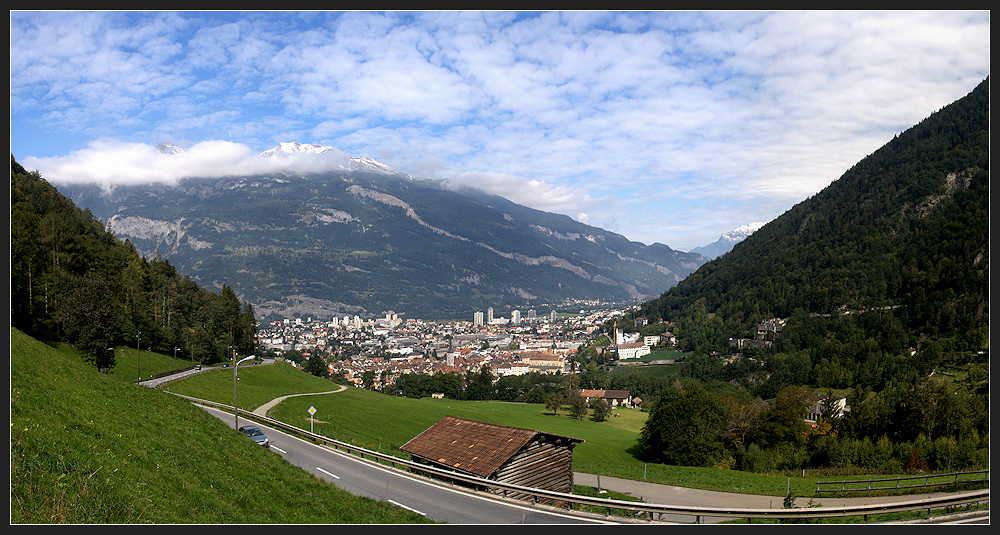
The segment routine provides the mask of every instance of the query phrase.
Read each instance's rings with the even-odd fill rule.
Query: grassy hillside
[[[304,372],[287,363],[278,362],[273,365],[262,366],[240,365],[238,373],[238,391],[237,402],[241,409],[250,411],[276,398],[288,395],[312,392],[316,393],[334,391],[339,387],[328,380],[317,377]],[[233,404],[233,368],[220,368],[206,371],[166,385],[164,388],[175,393],[223,403]]]
[[[44,344],[11,328],[11,477],[11,524],[134,524],[149,523],[250,524],[285,523],[361,524],[370,523],[426,523],[425,518],[385,503],[354,496],[293,467],[275,454],[257,446],[213,416],[172,395],[132,384],[135,370],[107,374],[98,373],[78,352],[65,346]]]

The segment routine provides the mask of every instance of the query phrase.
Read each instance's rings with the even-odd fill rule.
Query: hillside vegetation
[[[967,96],[931,115],[855,165],[822,191],[789,210],[735,246],[731,252],[702,266],[678,285],[641,307],[649,322],[669,321],[683,350],[695,351],[680,375],[699,384],[663,391],[643,435],[643,457],[661,462],[701,465],[724,465],[746,470],[834,467],[913,472],[988,466],[989,438],[989,82],[987,78]],[[828,394],[813,428],[802,423],[820,392]],[[841,411],[834,403],[834,393],[846,394],[847,409]]]
[[[10,219],[11,251],[11,325],[41,339],[55,339],[72,343],[100,368],[113,367],[115,358],[108,348],[122,345],[166,351],[177,349],[198,363],[231,360],[233,351],[246,356],[256,349],[256,322],[252,306],[241,301],[227,284],[216,294],[202,287],[158,255],[140,256],[128,240],[122,241],[107,231],[89,210],[77,207],[36,172],[28,172],[11,157]]]
[[[426,523],[425,518],[389,504],[355,496],[312,476],[252,442],[205,411],[171,394],[131,384],[129,375],[101,374],[70,346],[44,344],[13,328],[11,332],[11,524],[216,524],[246,524],[293,523],[309,524]]]
[[[769,318],[792,318],[776,342],[777,350],[809,350],[812,358],[839,356],[843,369],[858,369],[875,349],[896,354],[913,347],[921,349],[935,343],[947,354],[988,349],[989,212],[989,79],[968,95],[906,131],[844,173],[842,177],[755,232],[727,254],[702,266],[679,284],[643,306],[643,315],[652,320],[662,319],[679,323],[675,333],[691,349],[724,349],[732,337],[753,337],[758,323]],[[837,332],[841,324],[850,322],[859,333],[848,338]],[[868,350],[863,342],[870,338],[876,345]],[[881,310],[870,314],[845,314]],[[925,373],[935,362],[927,362]]]

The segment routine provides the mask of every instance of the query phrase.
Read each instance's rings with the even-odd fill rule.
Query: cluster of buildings
[[[734,348],[741,349],[750,347],[757,348],[769,348],[787,323],[788,318],[774,318],[765,320],[758,324],[756,334],[754,338],[729,338],[729,346]]]
[[[558,315],[554,310],[541,316],[530,310],[523,316],[515,309],[507,319],[496,316],[492,308],[474,314],[472,321],[426,322],[419,319],[401,319],[395,312],[387,312],[381,317],[366,320],[354,315],[324,320],[310,318],[276,321],[258,328],[258,337],[261,348],[279,353],[295,349],[308,356],[315,352],[326,355],[331,374],[344,374],[348,380],[360,385],[366,376],[378,388],[391,384],[396,377],[411,373],[425,374],[478,372],[487,364],[495,377],[533,373],[568,373],[574,371],[572,358],[581,346],[589,345],[596,336],[602,336],[605,322],[626,312],[621,308],[608,307],[597,311]],[[634,341],[625,339],[619,330],[618,337],[620,358],[633,358],[650,351],[641,339],[637,344],[646,348],[644,353],[639,348],[633,349]]]

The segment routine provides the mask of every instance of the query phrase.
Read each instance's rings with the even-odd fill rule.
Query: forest
[[[242,302],[227,284],[216,294],[196,284],[156,254],[152,259],[140,256],[130,242],[117,239],[86,209],[80,209],[37,173],[27,171],[11,157],[11,259],[11,325],[40,339],[65,341],[79,348],[98,368],[107,369],[114,365],[114,346],[140,344],[142,348],[184,355],[198,362],[217,362],[232,359],[231,351],[246,356],[257,350],[256,323],[252,306]]]

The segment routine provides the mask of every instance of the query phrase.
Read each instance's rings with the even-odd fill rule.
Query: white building
[[[650,347],[643,343],[630,343],[626,344],[621,344],[617,346],[619,360],[638,358],[651,353]]]

